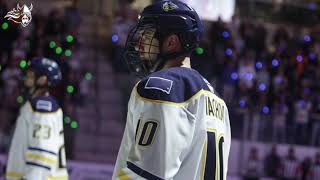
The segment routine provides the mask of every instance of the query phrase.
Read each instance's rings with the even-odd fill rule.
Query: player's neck
[[[50,94],[48,90],[46,89],[40,89],[36,90],[32,95],[32,99],[33,98],[41,96],[49,96]]]
[[[173,67],[182,67],[191,68],[190,57],[184,57],[183,59],[179,58],[178,58],[174,60],[170,60],[166,62],[163,68],[164,69],[170,68]]]

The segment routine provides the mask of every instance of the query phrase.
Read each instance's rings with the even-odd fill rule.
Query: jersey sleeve
[[[178,103],[162,101],[164,102],[149,100],[139,97],[138,93],[130,102],[129,107],[136,107],[130,110],[129,111],[133,114],[128,116],[126,131],[119,151],[124,155],[128,153],[128,157],[122,157],[121,153],[118,157],[118,159],[122,165],[116,165],[114,173],[113,179],[122,179],[126,178],[133,179],[153,179],[157,180],[166,179],[172,179],[178,171],[184,158],[189,151],[193,137],[195,126],[195,118],[193,114],[188,111],[186,107]],[[126,149],[127,153],[122,151],[121,149]],[[130,133],[131,137],[127,134]]]
[[[27,133],[26,128],[27,130],[27,124],[23,113],[20,112],[20,114],[18,118],[16,123],[15,132],[11,141],[11,145],[9,151],[7,166],[6,171],[6,179],[9,180],[20,180],[24,175],[25,160],[24,155],[24,151],[25,153],[27,139],[26,138]]]

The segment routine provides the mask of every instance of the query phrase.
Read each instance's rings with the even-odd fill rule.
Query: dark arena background
[[[249,179],[278,179],[285,177],[284,170],[289,166],[294,166],[289,173],[294,174],[298,180],[320,180],[320,170],[319,166],[320,160],[320,30],[320,3],[315,0],[183,0],[198,11],[205,25],[206,29],[201,47],[196,49],[192,56],[192,66],[211,82],[218,93],[226,102],[229,108],[232,133],[232,142],[229,163],[228,180]],[[124,129],[126,118],[126,108],[131,90],[137,80],[129,74],[123,56],[124,45],[130,28],[137,20],[139,12],[152,0],[4,0],[0,0],[0,161],[0,179],[4,179],[6,159],[19,110],[24,100],[22,93],[21,74],[28,65],[28,61],[34,56],[44,56],[57,60],[62,68],[63,83],[51,92],[57,97],[63,109],[66,147],[70,180],[110,180]],[[7,12],[16,7],[18,2],[20,6],[33,4],[31,23],[25,27],[3,18]],[[288,162],[289,153],[292,160]]]

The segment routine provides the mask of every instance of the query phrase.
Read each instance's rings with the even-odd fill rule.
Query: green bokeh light
[[[67,35],[66,39],[68,43],[74,42],[73,41],[74,39],[72,35]]]
[[[62,48],[60,47],[58,47],[55,49],[56,53],[57,54],[61,54],[62,52]]]
[[[2,23],[2,29],[5,30],[9,28],[9,24],[7,22],[3,22],[5,23]]]
[[[65,56],[70,57],[72,55],[72,51],[68,49],[66,50],[65,51]]]
[[[76,121],[72,121],[70,125],[70,127],[74,129],[78,128],[78,122]]]
[[[69,124],[71,122],[71,118],[69,116],[65,116],[64,118],[64,122],[65,124]]]
[[[23,69],[26,68],[28,64],[26,60],[22,59],[24,60],[21,60],[19,65],[21,66],[19,67]]]
[[[92,73],[88,72],[85,74],[85,80],[89,80],[87,81],[92,80],[92,76],[93,78]]]
[[[55,48],[56,47],[56,43],[54,41],[50,41],[49,46],[51,48]]]
[[[68,85],[67,88],[67,92],[70,94],[74,92],[74,86],[70,85]]]
[[[196,52],[198,55],[202,55],[204,53],[204,49],[200,47],[198,47],[197,49],[196,47]]]
[[[18,96],[16,99],[19,104],[22,104],[24,100],[24,98],[22,96]]]

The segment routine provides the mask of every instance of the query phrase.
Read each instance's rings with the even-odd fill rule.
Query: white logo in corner
[[[7,19],[19,24],[20,24],[24,27],[26,27],[31,22],[32,18],[31,12],[33,8],[32,2],[28,8],[26,5],[23,5],[21,8],[19,4],[20,3],[18,3],[16,8],[8,12],[4,18],[8,18]]]
[[[164,92],[168,94],[170,94],[172,88],[173,82],[172,80],[167,79],[159,77],[149,77],[149,78],[145,86],[145,89],[156,89]]]
[[[176,9],[180,8],[175,4],[171,2],[165,2],[163,5],[163,10],[167,12],[175,9]]]

